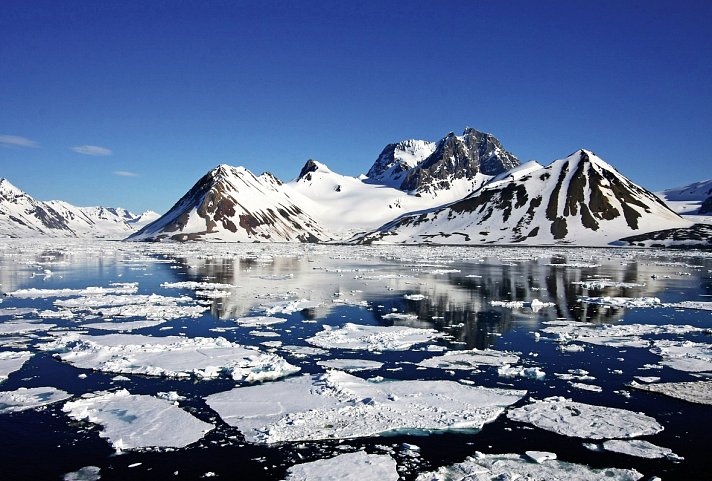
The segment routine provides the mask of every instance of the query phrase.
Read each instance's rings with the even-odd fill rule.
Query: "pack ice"
[[[227,375],[238,381],[256,382],[277,379],[300,370],[276,354],[262,352],[256,348],[246,347],[220,338],[187,338],[175,336],[159,337],[125,334],[112,334],[101,336],[91,336],[74,333],[61,335],[55,340],[38,346],[41,350],[55,352],[56,357],[77,367],[121,374],[137,374],[180,378],[192,376],[199,378],[212,378]]]
[[[43,406],[64,400],[72,396],[64,391],[51,387],[37,387],[35,388],[20,388],[14,391],[0,391],[0,414],[18,412]]]
[[[451,370],[472,370],[482,365],[493,366],[502,366],[510,364],[516,364],[519,360],[519,356],[515,353],[486,349],[482,350],[476,349],[471,350],[457,351],[449,351],[442,355],[429,358],[418,363],[419,367],[437,368]]]
[[[249,442],[270,443],[368,437],[399,432],[427,433],[437,431],[458,429],[475,430],[496,419],[506,407],[518,401],[525,395],[526,391],[468,386],[452,381],[395,381],[373,382],[339,371],[332,370],[320,376],[305,375],[262,385],[236,388],[230,391],[207,396],[206,402],[227,423],[238,428]]]
[[[321,348],[379,351],[397,351],[406,350],[417,344],[426,343],[443,335],[434,329],[424,329],[401,326],[372,326],[347,323],[340,328],[333,328],[327,325],[323,325],[323,330],[312,337],[305,339],[308,343]]]
[[[343,454],[334,457],[296,465],[291,467],[287,472],[286,481],[331,481],[335,480],[346,481],[398,481],[399,475],[396,469],[396,462],[388,455],[368,454],[362,451]]]
[[[22,368],[25,362],[32,357],[32,353],[28,352],[7,351],[5,352],[0,352],[0,382],[6,380],[10,374]]]
[[[712,381],[673,382],[659,383],[641,384],[634,381],[629,386],[638,389],[661,394],[694,403],[712,405]]]
[[[99,435],[108,440],[117,451],[155,447],[164,447],[181,448],[200,440],[205,434],[215,427],[211,424],[201,421],[168,400],[145,395],[132,395],[126,389],[115,392],[103,392],[86,395],[78,400],[67,402],[62,409],[73,419],[86,421],[103,426]]]

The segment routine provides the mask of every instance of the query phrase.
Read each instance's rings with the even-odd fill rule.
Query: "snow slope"
[[[680,214],[712,214],[712,209],[708,210],[705,209],[701,211],[701,207],[704,201],[712,198],[712,179],[668,189],[660,192],[656,192],[656,195],[665,201],[671,209]]]

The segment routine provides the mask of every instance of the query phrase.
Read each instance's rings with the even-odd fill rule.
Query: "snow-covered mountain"
[[[656,195],[665,201],[671,209],[680,214],[698,214],[711,213],[712,209],[704,211],[700,210],[704,201],[712,196],[712,179],[689,184],[684,186],[667,189],[660,192],[656,192]]]
[[[78,207],[62,201],[38,201],[3,178],[0,182],[0,236],[9,237],[91,237],[121,239],[132,233],[142,225],[156,218],[158,214],[150,211],[137,215],[122,208],[88,207]]]
[[[360,238],[360,242],[383,241],[387,242],[460,244],[513,243],[538,244],[571,243],[582,245],[605,245],[627,236],[664,229],[689,227],[692,223],[683,219],[671,210],[655,195],[636,185],[590,151],[580,150],[564,159],[558,160],[546,167],[530,162],[497,177],[465,198],[443,207],[405,215]]]
[[[268,172],[257,177],[245,168],[219,165],[204,176],[164,215],[131,236],[131,240],[199,240],[253,242],[288,242],[293,241],[310,242],[330,240],[331,236],[291,198],[281,182]]]

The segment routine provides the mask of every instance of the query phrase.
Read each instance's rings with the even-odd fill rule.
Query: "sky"
[[[534,159],[546,164],[581,148],[590,149],[637,183],[653,191],[712,178],[712,1],[547,1],[275,1],[144,1],[4,0],[0,6],[0,175],[39,200],[61,199],[80,206],[101,205],[165,212],[203,175],[217,164],[243,165],[257,174],[268,170],[284,181],[294,178],[308,158],[317,159],[342,175],[365,173],[386,144],[412,138],[434,141],[468,126],[491,133],[522,161]]]

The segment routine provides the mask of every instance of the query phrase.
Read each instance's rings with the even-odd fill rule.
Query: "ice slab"
[[[243,317],[234,320],[239,325],[243,327],[253,327],[268,326],[283,323],[288,320],[284,318],[273,317],[269,316],[254,316],[250,317]]]
[[[617,297],[607,296],[601,297],[579,296],[579,302],[622,308],[638,308],[659,307],[663,305],[658,297],[641,297],[637,298],[629,297]]]
[[[71,395],[63,391],[53,387],[37,387],[33,388],[20,388],[14,391],[0,391],[0,414],[24,411],[30,409],[36,408],[68,399]]]
[[[593,469],[583,465],[555,460],[545,460],[540,463],[534,462],[527,457],[516,454],[486,454],[478,453],[474,456],[468,457],[464,462],[441,468],[436,471],[420,474],[415,481],[498,481],[513,480],[540,481],[636,481],[642,478],[642,474],[634,470],[613,468]]]
[[[555,453],[542,451],[525,451],[525,455],[537,463],[541,463],[548,460],[553,460],[557,459],[557,455]]]
[[[576,281],[571,283],[575,285],[580,285],[582,288],[591,290],[595,289],[614,288],[626,288],[645,287],[645,283],[639,283],[619,282],[607,280],[589,280],[585,281]]]
[[[587,404],[576,402],[560,397],[550,397],[509,411],[507,415],[512,420],[528,423],[546,430],[567,436],[594,439],[630,438],[653,434],[662,431],[663,427],[654,419],[644,414],[621,409]]]
[[[0,382],[6,380],[10,374],[21,369],[25,362],[31,358],[33,354],[29,352],[5,351],[7,352],[0,352]]]
[[[417,344],[426,343],[443,335],[434,329],[424,329],[401,326],[370,326],[348,323],[340,328],[333,328],[327,325],[323,326],[324,330],[305,340],[310,344],[327,349],[344,349],[378,351],[395,351],[406,350]]]
[[[687,341],[656,340],[652,342],[653,347],[649,350],[662,358],[660,364],[677,370],[689,372],[701,372],[712,371],[712,344],[698,343]]]
[[[257,382],[276,379],[292,374],[300,370],[276,354],[260,352],[257,348],[242,346],[222,338],[188,338],[175,336],[155,337],[127,334],[113,334],[97,336],[70,333],[60,336],[55,340],[38,346],[41,350],[57,352],[56,357],[77,367],[120,374],[135,374],[181,378],[193,376],[200,378],[214,378],[227,375],[238,381]]]
[[[167,289],[185,289],[197,291],[198,290],[222,290],[235,288],[239,286],[233,284],[191,281],[180,281],[178,282],[165,282],[160,284],[160,287]]]
[[[383,366],[382,362],[360,359],[329,359],[331,360],[318,361],[317,364],[325,368],[331,369],[335,369],[350,372],[379,369]]]
[[[236,388],[231,391],[207,396],[207,404],[218,413],[225,422],[240,429],[248,441],[266,443],[367,437],[400,432],[421,433],[457,429],[475,430],[496,419],[506,407],[520,400],[526,391],[467,386],[453,381],[393,381],[371,382],[343,372],[333,370],[319,376],[302,376],[256,386]]]
[[[352,453],[342,454],[334,457],[296,465],[288,469],[286,481],[331,481],[335,480],[346,481],[398,481],[399,477],[395,460],[388,455],[368,454],[362,451]]]
[[[499,376],[511,378],[516,377],[520,377],[532,379],[544,379],[547,374],[538,367],[512,366],[506,364],[498,368],[498,374]]]
[[[471,370],[483,365],[492,366],[502,366],[519,362],[519,357],[516,353],[486,349],[482,350],[476,349],[471,350],[457,351],[449,351],[442,355],[429,358],[417,363],[421,367],[446,369],[451,370]]]
[[[126,321],[119,322],[109,321],[82,324],[81,327],[85,329],[88,328],[107,331],[123,331],[128,332],[139,329],[155,327],[164,323],[167,321],[162,319],[163,320],[148,320]]]
[[[288,300],[262,304],[252,309],[255,313],[261,313],[267,316],[271,316],[279,313],[286,314],[290,314],[308,309],[314,309],[322,305],[320,302],[312,301],[305,299],[299,299],[297,300]]]
[[[528,308],[535,312],[537,312],[542,309],[546,307],[554,307],[556,304],[552,302],[544,302],[539,300],[535,298],[531,301],[499,301],[493,300],[489,303],[494,307],[501,307],[513,309],[522,308]]]
[[[38,289],[34,288],[26,289],[20,289],[6,294],[9,296],[19,298],[44,298],[61,297],[84,296],[101,296],[109,294],[132,294],[138,291],[138,283],[112,283],[109,288],[103,287],[89,287],[82,289]]]
[[[680,460],[684,459],[677,455],[669,448],[661,447],[644,440],[609,440],[604,442],[600,445],[603,450],[613,452],[650,459],[654,459],[665,458],[673,460]]]
[[[85,466],[76,471],[64,474],[63,481],[96,481],[100,480],[100,468],[95,466]]]
[[[214,425],[201,421],[168,400],[145,395],[132,395],[126,389],[114,392],[103,392],[84,396],[80,399],[66,403],[62,409],[72,418],[78,420],[85,420],[103,427],[99,435],[108,440],[117,451],[155,447],[168,448],[182,448],[199,440],[208,432],[213,429]]]
[[[691,333],[703,332],[704,329],[687,325],[620,324],[616,325],[606,324],[591,324],[573,321],[551,321],[543,323],[547,326],[540,331],[548,335],[558,342],[566,343],[575,341],[598,345],[621,347],[637,347],[642,348],[650,346],[650,341],[644,340],[642,336],[667,334],[668,335],[681,335]]]
[[[4,335],[23,334],[38,331],[46,331],[55,327],[55,324],[48,324],[35,322],[23,321],[10,321],[0,322],[0,335]]]
[[[640,384],[633,381],[630,386],[637,389],[658,393],[679,399],[694,403],[712,405],[712,381],[694,381],[690,382],[672,382],[662,383]]]

